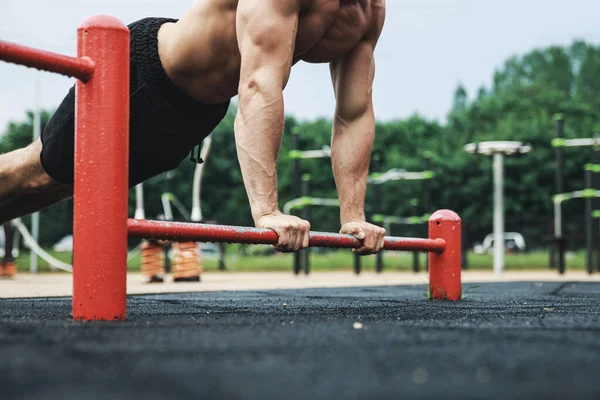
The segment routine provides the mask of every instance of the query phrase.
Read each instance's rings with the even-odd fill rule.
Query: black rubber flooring
[[[0,300],[0,399],[329,399],[600,399],[600,283],[502,283],[465,286],[466,299],[460,303],[426,301],[423,286],[204,293],[132,296],[128,300],[128,321],[113,323],[83,323],[70,321],[70,298]]]

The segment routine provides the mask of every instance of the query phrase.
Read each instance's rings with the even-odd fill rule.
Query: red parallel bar
[[[128,219],[128,237],[155,239],[160,240],[209,242],[223,242],[272,245],[277,243],[277,235],[273,230],[244,227],[202,224]],[[442,239],[433,239],[386,237],[384,249],[400,251],[417,251],[442,253],[447,243]],[[310,247],[351,248],[357,248],[361,246],[361,241],[350,235],[316,232],[310,232]]]
[[[85,81],[91,78],[94,72],[95,66],[93,60],[86,58],[76,58],[56,53],[32,48],[4,41],[0,41],[0,60],[33,68],[77,78]]]

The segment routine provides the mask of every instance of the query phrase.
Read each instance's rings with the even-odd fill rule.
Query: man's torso
[[[237,95],[241,60],[236,37],[236,11],[239,0],[197,0],[194,4],[183,16],[177,24],[165,24],[159,33],[159,51],[167,73],[173,82],[196,100],[207,103],[220,103]],[[325,63],[334,61],[346,54],[365,36],[383,11],[385,0],[299,0],[300,12],[294,52],[294,62],[302,60],[313,63]],[[169,54],[168,58],[161,55]]]

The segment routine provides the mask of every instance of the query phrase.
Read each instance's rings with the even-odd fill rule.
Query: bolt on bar
[[[277,235],[273,230],[234,226],[210,225],[202,224],[128,219],[128,232],[130,237],[180,241],[227,242],[254,244],[263,244],[272,245],[277,243]],[[386,237],[384,249],[400,251],[406,250],[441,253],[445,250],[446,242],[442,239],[433,239]],[[310,232],[310,247],[355,248],[361,247],[361,241],[350,235],[319,232]]]
[[[43,50],[36,49],[4,41],[0,41],[0,60],[37,69],[77,78],[86,81],[90,79],[94,72],[95,68],[94,62],[88,58],[77,58]]]

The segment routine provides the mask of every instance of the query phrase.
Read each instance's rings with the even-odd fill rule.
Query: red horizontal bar
[[[162,240],[181,241],[214,242],[223,242],[253,244],[263,244],[272,245],[277,243],[277,236],[275,232],[269,229],[263,229],[233,226],[213,225],[202,224],[128,219],[128,233],[130,237]],[[386,237],[384,249],[400,251],[417,251],[442,253],[447,243],[442,239],[433,239]],[[316,232],[310,232],[310,247],[357,248],[361,246],[361,241],[350,235]]]
[[[0,60],[33,68],[77,78],[84,81],[90,79],[93,74],[95,68],[93,60],[85,58],[77,58],[43,50],[36,49],[8,42],[0,41]]]

